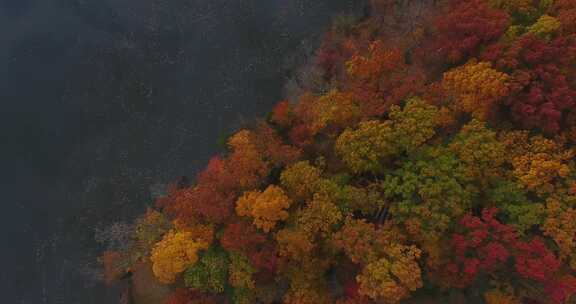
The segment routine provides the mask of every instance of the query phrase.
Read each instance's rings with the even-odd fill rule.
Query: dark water
[[[316,46],[319,36],[335,13],[352,10],[360,5],[359,0],[0,0],[0,191],[2,198],[0,225],[1,249],[0,289],[3,303],[116,303],[116,291],[103,288],[98,282],[94,253],[103,248],[94,241],[94,229],[116,222],[126,222],[151,202],[151,197],[169,181],[180,175],[192,175],[200,169],[211,155],[219,151],[218,138],[250,119],[265,114],[282,95],[282,88],[287,78]]]

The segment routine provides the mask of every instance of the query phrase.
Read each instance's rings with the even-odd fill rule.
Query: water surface
[[[219,151],[218,138],[247,121],[263,115],[282,97],[282,88],[287,78],[315,47],[334,13],[352,10],[361,4],[356,0],[0,0],[0,169],[0,190],[3,195],[0,224],[3,268],[0,272],[0,285],[5,303],[116,303],[117,290],[103,288],[96,279],[98,271],[93,254],[103,248],[94,241],[94,229],[130,219],[152,202],[151,197],[169,181],[180,175],[191,176],[205,164],[210,156]]]

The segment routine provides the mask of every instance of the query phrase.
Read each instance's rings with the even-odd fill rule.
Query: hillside
[[[109,283],[144,265],[150,265],[155,280],[173,290],[165,304],[204,303],[491,303],[575,303],[576,286],[576,164],[573,157],[576,138],[576,0],[504,0],[412,1],[373,0],[370,15],[360,19],[353,16],[337,16],[312,64],[301,69],[287,99],[279,102],[268,117],[236,132],[227,139],[227,151],[212,158],[205,169],[191,182],[184,178],[177,181],[152,209],[135,221],[132,238],[124,251],[105,252],[102,259]]]

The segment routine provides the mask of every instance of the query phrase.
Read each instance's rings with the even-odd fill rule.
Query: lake
[[[343,12],[357,12],[363,1],[340,0],[0,0],[0,156],[1,164],[0,185],[3,196],[0,228],[3,243],[0,285],[5,303],[117,303],[118,290],[104,288],[98,279],[98,267],[95,254],[104,248],[94,239],[95,231],[116,223],[127,223],[154,201],[153,197],[162,192],[166,183],[182,175],[192,176],[205,165],[210,156],[222,150],[219,139],[258,117],[263,117],[284,94],[284,85],[297,67],[308,62],[334,15]]]

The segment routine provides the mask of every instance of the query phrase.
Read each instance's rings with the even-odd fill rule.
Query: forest
[[[125,240],[121,250],[106,250],[101,257],[106,282],[112,284],[135,274],[136,269],[149,269],[156,283],[170,291],[162,304],[231,303],[239,304],[260,303],[314,304],[477,303],[500,304],[529,303],[576,303],[576,163],[574,159],[576,134],[576,0],[372,0],[369,16],[337,16],[310,65],[299,73],[298,94],[278,102],[269,115],[232,134],[226,141],[226,151],[214,157],[193,180],[178,179],[156,203],[130,225],[131,237]]]

